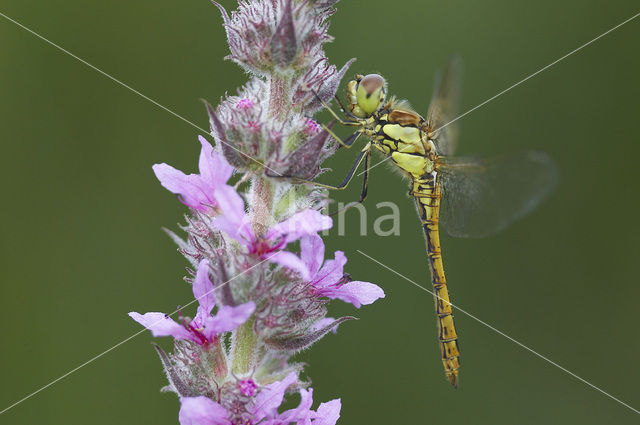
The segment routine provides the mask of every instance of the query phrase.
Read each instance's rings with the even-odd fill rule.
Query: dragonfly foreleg
[[[267,171],[265,173],[269,178],[292,179],[299,183],[304,183],[331,190],[344,190],[349,184],[362,161],[366,159],[366,163],[368,168],[368,156],[370,155],[371,147],[371,143],[368,143],[362,150],[341,184],[337,186],[321,183],[289,175],[273,175]],[[363,191],[366,197],[366,190]],[[364,176],[368,175],[367,171]]]
[[[315,90],[311,90],[317,99],[322,105],[332,116],[332,117],[342,125],[347,126],[363,126],[360,122],[355,120],[351,120],[347,121],[342,118],[321,98]],[[340,105],[342,109],[342,105],[340,104]]]

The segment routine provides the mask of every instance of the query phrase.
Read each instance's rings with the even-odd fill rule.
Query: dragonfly
[[[482,237],[497,233],[535,208],[553,189],[556,179],[556,168],[553,161],[546,153],[532,150],[494,158],[453,157],[457,144],[456,116],[459,102],[461,71],[460,58],[453,57],[437,79],[432,99],[425,119],[406,104],[393,97],[387,100],[387,82],[379,74],[357,75],[346,86],[347,109],[336,95],[343,115],[339,115],[327,103],[322,103],[337,122],[345,126],[358,127],[349,137],[342,139],[327,126],[323,126],[343,147],[350,148],[363,136],[368,139],[343,182],[337,186],[318,184],[322,187],[341,190],[346,187],[364,161],[363,182],[359,200],[350,206],[363,202],[367,195],[371,151],[380,151],[387,160],[409,177],[411,184],[409,194],[414,199],[423,229],[434,297],[439,345],[446,378],[457,389],[459,381],[460,350],[444,268],[440,235],[440,225],[453,237]]]

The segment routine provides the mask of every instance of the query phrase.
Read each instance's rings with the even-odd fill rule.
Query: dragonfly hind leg
[[[361,131],[357,131],[353,133],[345,139],[341,138],[332,131],[329,127],[324,124],[320,124],[323,129],[332,137],[343,147],[348,149],[352,147],[352,146],[363,133]]]
[[[363,203],[367,197],[368,187],[368,178],[370,165],[369,161],[370,161],[371,150],[368,149],[364,158],[365,163],[364,166],[364,171],[363,184],[359,200],[348,204],[346,206],[335,212],[330,214],[331,216],[336,215],[358,205]],[[352,171],[355,172],[355,169]]]

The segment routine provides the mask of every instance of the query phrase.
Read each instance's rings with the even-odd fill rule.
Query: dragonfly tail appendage
[[[425,235],[427,252],[431,274],[438,328],[438,334],[442,360],[447,378],[453,386],[457,389],[460,364],[460,355],[456,333],[443,265],[439,235],[439,214],[441,193],[440,187],[436,185],[433,178],[427,179],[416,179],[413,184],[412,194],[415,198],[419,214],[422,222]]]

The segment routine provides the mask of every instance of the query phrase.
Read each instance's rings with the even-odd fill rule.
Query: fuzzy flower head
[[[352,60],[338,70],[334,65],[330,64],[323,51],[323,44],[329,40],[327,19],[333,12],[333,1],[254,0],[239,2],[239,8],[229,15],[222,6],[214,2],[221,11],[231,53],[228,57],[250,72],[252,77],[236,96],[227,97],[216,109],[207,104],[212,134],[228,162],[241,171],[280,177],[295,177],[308,180],[316,177],[321,171],[320,164],[335,151],[333,142],[326,131],[320,131],[310,117],[322,107],[322,102],[330,102]]]
[[[211,132],[225,157],[237,169],[257,171],[268,155],[264,150],[266,146],[281,146],[281,136],[283,129],[283,124],[268,118],[267,108],[263,103],[263,99],[268,98],[268,85],[260,79],[254,78],[238,91],[238,96],[228,96],[215,110],[211,105],[206,104],[210,122]]]
[[[230,16],[222,6],[214,2],[222,13],[224,24],[231,53],[228,57],[248,71],[260,75],[265,74],[279,68],[290,67],[297,69],[305,68],[322,54],[321,45],[333,39],[327,33],[328,26],[326,19],[333,11],[325,5],[316,8],[312,2],[293,2],[293,0],[256,0],[254,1],[241,1],[238,10],[232,12]]]
[[[268,85],[260,79],[254,78],[238,91],[238,96],[228,96],[215,110],[211,105],[207,105],[212,135],[226,158],[236,169],[258,173],[264,172],[267,176],[293,176],[308,179],[315,177],[320,172],[320,164],[335,151],[335,143],[316,121],[302,114],[297,113],[289,115],[287,119],[282,121],[269,116],[268,107],[263,100],[268,98]]]
[[[208,276],[209,272],[209,260],[201,260],[193,284],[193,293],[199,304],[196,315],[192,321],[182,317],[181,323],[176,322],[164,313],[152,312],[141,314],[134,312],[129,313],[130,317],[151,331],[153,336],[157,337],[170,336],[177,340],[188,340],[205,347],[217,341],[217,337],[222,333],[234,330],[251,316],[255,309],[255,303],[249,302],[236,306],[223,306],[219,308],[216,314],[212,316],[211,312],[215,306],[214,287]]]
[[[225,186],[233,171],[233,167],[229,165],[225,159],[214,151],[210,143],[204,137],[198,136],[202,147],[199,162],[199,168],[200,174],[186,174],[165,163],[153,165],[153,170],[161,185],[178,196],[182,203],[198,211],[205,212],[210,208],[215,206],[214,192],[221,186]]]

